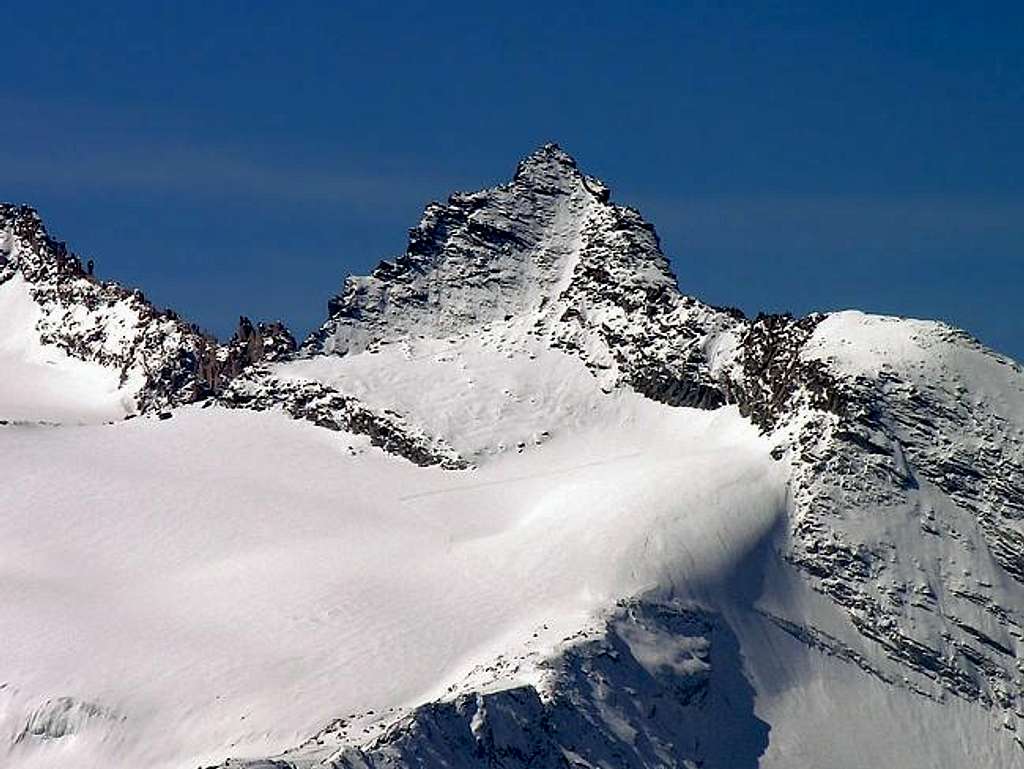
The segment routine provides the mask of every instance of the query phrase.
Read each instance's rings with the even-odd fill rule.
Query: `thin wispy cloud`
[[[109,116],[89,104],[54,105],[42,100],[23,101],[0,98],[0,107],[8,118],[0,128],[0,139],[6,135],[12,140],[0,142],[0,198],[19,199],[32,192],[83,194],[113,192],[180,195],[200,202],[221,198],[338,207],[366,216],[386,216],[443,195],[460,186],[460,179],[409,167],[374,168],[365,158],[357,162],[340,149],[327,158],[297,146],[285,159],[280,153],[231,143],[213,144],[179,140],[170,129],[125,132],[126,115]]]
[[[74,190],[75,194],[109,191],[136,191],[150,193],[173,193],[201,200],[226,197],[346,207],[368,215],[384,206],[389,214],[411,201],[430,199],[453,187],[452,180],[416,178],[403,175],[279,164],[268,158],[251,158],[230,150],[196,147],[153,145],[113,148],[91,148],[76,155],[0,150],[0,172],[5,193],[9,195],[20,189]]]

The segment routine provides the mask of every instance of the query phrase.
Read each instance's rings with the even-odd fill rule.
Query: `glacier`
[[[0,205],[0,658],[0,766],[173,768],[592,767],[1010,767],[1024,757],[1024,369],[963,332],[940,323],[845,312],[751,317],[682,294],[652,226],[554,144],[526,156],[509,183],[429,205],[404,254],[342,284],[323,325],[298,346],[281,324],[245,324],[224,344],[134,290],[91,276],[29,207]]]

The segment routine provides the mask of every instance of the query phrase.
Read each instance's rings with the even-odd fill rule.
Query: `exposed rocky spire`
[[[8,276],[15,270],[20,271],[26,279],[35,282],[55,278],[60,275],[75,277],[85,275],[86,272],[77,256],[70,252],[64,243],[50,237],[38,212],[32,206],[0,203],[0,278]]]

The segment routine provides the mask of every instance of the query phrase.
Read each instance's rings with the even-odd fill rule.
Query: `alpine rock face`
[[[14,638],[0,671],[0,765],[24,766],[324,768],[433,767],[1009,767],[1024,759],[1024,369],[945,324],[848,312],[748,317],[681,294],[653,227],[553,144],[521,161],[510,183],[428,206],[403,255],[343,284],[320,328],[298,347],[283,326],[242,321],[233,340],[223,345],[130,289],[98,280],[23,207],[0,206],[0,457],[18,483],[1,491],[0,623]]]

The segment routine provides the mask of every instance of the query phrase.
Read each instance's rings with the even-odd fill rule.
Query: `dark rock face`
[[[785,420],[792,412],[799,392],[801,405],[817,410],[839,413],[843,407],[841,395],[820,363],[801,360],[800,355],[805,343],[824,316],[817,313],[797,320],[791,315],[760,314],[741,331],[741,375],[738,383],[727,379],[724,386],[731,400],[738,404],[741,412],[765,432],[769,432]]]
[[[294,418],[311,422],[317,426],[336,431],[345,431],[368,437],[372,445],[422,466],[437,465],[447,469],[467,469],[470,464],[442,440],[428,436],[410,425],[396,412],[374,410],[361,403],[358,399],[316,382],[295,382],[276,379],[260,368],[255,368],[246,374],[233,379],[219,395],[218,404],[231,408],[243,408],[259,411],[280,409]]]

